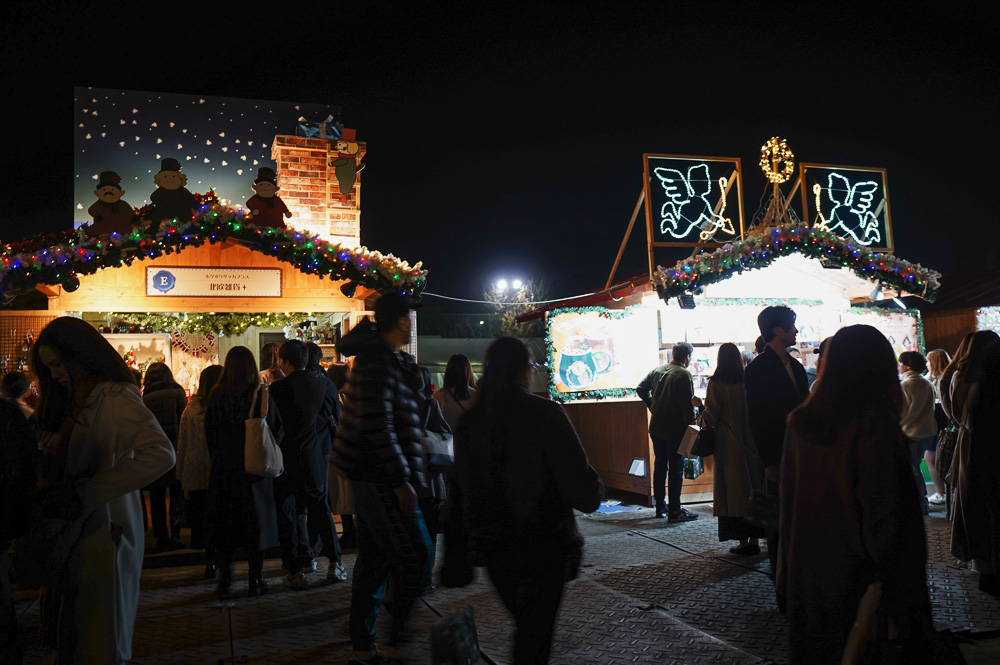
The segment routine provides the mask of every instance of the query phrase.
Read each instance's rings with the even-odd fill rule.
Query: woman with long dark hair
[[[840,329],[823,352],[825,362],[821,378],[806,401],[790,414],[781,472],[781,516],[780,537],[783,565],[779,570],[777,584],[786,594],[791,663],[839,663],[860,601],[870,583],[881,583],[881,602],[912,660],[901,658],[901,662],[931,662],[924,642],[932,628],[926,577],[926,544],[921,506],[914,485],[907,438],[900,427],[899,416],[903,399],[892,346],[877,329],[862,324]]]
[[[224,370],[221,365],[209,365],[200,373],[198,391],[189,402],[182,415],[178,440],[176,473],[178,481],[187,497],[187,506],[191,529],[191,548],[196,549],[206,549],[206,562],[205,579],[215,578],[216,566],[214,554],[206,545],[208,493],[210,480],[211,462],[206,436],[205,420],[210,393]]]
[[[82,535],[73,547],[62,588],[58,637],[58,662],[101,665],[126,663],[130,658],[144,548],[144,529],[139,490],[174,466],[174,451],[169,439],[142,401],[139,390],[124,360],[93,326],[76,318],[58,317],[43,329],[31,351],[32,366],[40,384],[36,416],[43,435],[39,446],[50,456],[50,486],[43,504],[58,509],[62,517],[82,521]]]
[[[960,560],[972,563],[975,571],[980,574],[980,588],[1000,595],[1000,558],[997,541],[1000,536],[1000,517],[994,511],[995,503],[988,498],[995,495],[996,490],[992,485],[995,479],[994,471],[980,466],[976,461],[990,459],[988,449],[995,446],[996,432],[983,431],[976,422],[976,406],[982,414],[979,396],[980,384],[986,372],[987,360],[995,351],[1000,339],[996,332],[987,330],[974,333],[958,351],[942,377],[942,404],[947,414],[959,427],[953,463],[946,481],[955,488],[952,507],[952,526],[951,553]]]
[[[170,368],[162,362],[152,362],[145,371],[142,400],[156,418],[176,451],[182,415],[187,405],[186,392],[174,379]],[[147,488],[150,494],[150,516],[158,552],[182,549],[180,515],[183,504],[182,488],[176,477],[175,469],[171,469]],[[167,528],[168,516],[166,495],[169,489],[170,495],[169,533]]]
[[[444,417],[454,431],[460,418],[472,407],[478,396],[471,364],[467,356],[460,354],[455,354],[450,357],[446,366],[441,389],[433,392],[433,398],[437,400],[441,406]]]
[[[522,341],[505,336],[488,347],[479,400],[459,422],[456,434],[452,516],[460,522],[449,527],[449,533],[465,533],[473,565],[485,565],[492,582],[517,624],[512,658],[515,665],[547,662],[557,612],[566,580],[575,578],[582,554],[583,539],[576,527],[573,509],[589,513],[597,509],[605,489],[588,460],[575,430],[559,404],[531,394],[529,387],[535,368],[530,351]]]
[[[704,425],[715,427],[715,442],[713,482],[713,514],[717,516],[719,541],[738,540],[738,545],[730,549],[731,553],[744,556],[760,554],[758,539],[764,536],[763,530],[747,523],[744,519],[748,512],[749,498],[752,492],[763,488],[763,469],[760,463],[749,427],[743,381],[744,371],[744,359],[738,347],[730,342],[719,346],[717,368],[707,385],[706,409],[703,413]]]
[[[279,361],[279,350],[281,345],[277,342],[268,342],[261,348],[261,370],[259,374],[260,380],[267,385],[284,378],[284,374],[278,365]]]
[[[232,557],[237,549],[246,550],[249,562],[248,596],[266,594],[267,587],[262,578],[263,550],[278,546],[277,522],[272,479],[248,474],[244,471],[245,422],[253,409],[254,417],[259,417],[264,399],[269,399],[266,420],[276,443],[280,443],[283,433],[279,410],[267,390],[258,388],[261,384],[253,354],[247,347],[236,346],[227,353],[222,374],[210,395],[205,423],[207,444],[212,457],[209,497],[212,524],[210,544],[218,554],[219,579],[217,593],[220,599],[230,594]]]

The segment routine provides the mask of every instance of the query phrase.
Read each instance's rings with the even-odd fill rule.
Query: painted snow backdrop
[[[251,188],[259,166],[275,167],[271,155],[271,145],[276,134],[294,135],[300,116],[315,124],[331,116],[339,123],[342,113],[340,106],[78,87],[74,91],[74,223],[76,227],[92,221],[87,209],[94,201],[94,192],[100,171],[113,170],[120,175],[125,197],[135,209],[148,204],[150,195],[156,188],[153,179],[164,157],[173,157],[179,161],[188,180],[187,189],[203,194],[213,187],[220,198],[241,205],[254,194]]]

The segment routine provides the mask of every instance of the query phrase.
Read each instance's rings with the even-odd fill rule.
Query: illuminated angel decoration
[[[714,211],[714,206],[707,198],[712,189],[712,181],[707,164],[702,163],[689,168],[685,174],[679,170],[663,167],[654,168],[654,173],[661,183],[667,198],[661,209],[660,233],[680,239],[688,238],[693,229],[698,229],[700,240],[706,241],[713,237],[716,232],[721,231],[730,235],[736,235],[731,220]],[[726,178],[721,178],[719,191],[723,193],[723,212]]]
[[[814,186],[817,214],[820,221],[818,225],[845,237],[849,236],[859,243],[867,246],[881,241],[878,218],[872,210],[875,194],[879,187],[879,183],[872,181],[863,181],[852,185],[846,177],[834,172],[828,175],[827,196],[834,205],[825,218],[820,209],[820,188],[818,184]]]

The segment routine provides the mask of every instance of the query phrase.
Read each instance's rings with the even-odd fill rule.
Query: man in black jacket
[[[358,557],[354,569],[350,618],[350,634],[355,656],[351,663],[379,663],[381,658],[375,647],[374,625],[391,572],[395,599],[387,607],[393,617],[390,642],[397,643],[405,639],[405,622],[414,603],[430,580],[432,543],[417,503],[417,490],[426,487],[418,395],[421,381],[414,358],[400,350],[410,341],[411,327],[409,311],[418,305],[400,293],[388,293],[375,302],[375,325],[363,320],[340,341],[339,351],[347,357],[354,356],[347,395],[331,459],[349,479],[354,493],[357,518]]]
[[[804,367],[788,355],[787,349],[796,343],[795,312],[786,306],[772,306],[764,309],[758,316],[758,327],[766,345],[761,353],[747,366],[744,379],[749,425],[760,457],[765,468],[767,493],[778,496],[779,470],[783,453],[787,416],[808,396],[808,382]],[[767,529],[767,544],[772,580],[777,572],[778,533],[776,524],[774,529]],[[778,603],[783,612],[784,598],[778,597]]]
[[[322,543],[322,553],[329,561],[327,579],[333,582],[345,581],[348,577],[341,561],[341,553],[327,500],[323,445],[320,436],[325,387],[319,378],[306,370],[308,352],[302,341],[290,340],[279,348],[279,368],[286,374],[285,378],[272,384],[270,388],[286,431],[281,446],[286,471],[274,481],[280,541],[284,566],[289,573],[283,584],[295,589],[307,588],[308,584],[301,568],[301,561],[311,559],[311,552],[300,552],[296,506],[304,507],[308,515],[308,543],[314,542],[317,533]]]

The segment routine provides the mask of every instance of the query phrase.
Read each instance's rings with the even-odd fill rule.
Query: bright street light
[[[514,289],[520,289],[522,285],[522,281],[518,279],[514,279],[511,284]]]
[[[496,282],[496,286],[498,290],[505,291],[507,288],[507,283],[505,279],[501,279]]]

